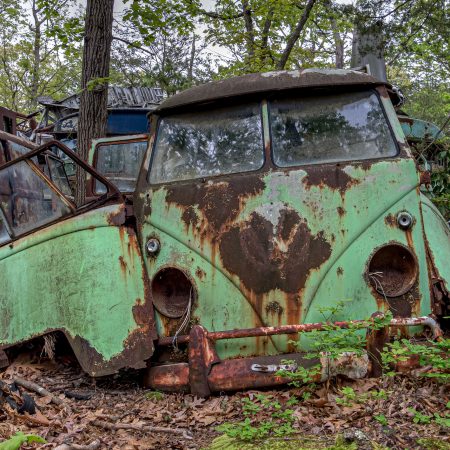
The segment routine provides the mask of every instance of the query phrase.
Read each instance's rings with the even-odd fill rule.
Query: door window
[[[114,183],[121,192],[128,193],[134,192],[142,160],[147,147],[147,141],[136,141],[134,142],[117,142],[109,144],[102,144],[97,147],[96,152],[96,170]],[[97,195],[105,192],[105,185],[96,182],[94,191]]]
[[[5,219],[1,209],[0,210],[0,245],[4,243],[11,241],[11,237],[9,233],[7,223]]]
[[[50,188],[39,168],[31,161],[24,160],[0,170],[0,206],[4,215],[8,221],[14,235],[20,235],[54,221],[71,213],[70,207]]]

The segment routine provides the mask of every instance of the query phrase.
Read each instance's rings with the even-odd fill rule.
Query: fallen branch
[[[61,398],[57,397],[47,390],[39,385],[33,382],[20,378],[14,378],[14,383],[30,391],[35,392],[41,396],[47,396],[51,398],[51,402],[57,405],[62,406],[67,406],[65,402]]]
[[[56,447],[54,450],[95,450],[99,448],[101,444],[100,440],[96,439],[98,440],[95,440],[91,443],[87,445],[71,444],[62,444]]]
[[[178,434],[182,435],[185,439],[192,439],[192,435],[189,431],[185,429],[175,428],[162,427],[143,425],[132,424],[118,423],[115,424],[100,420],[95,420],[91,423],[96,426],[110,430],[114,430],[127,429],[140,431],[151,432],[158,432],[167,433]]]
[[[31,423],[35,425],[38,425],[47,427],[51,425],[50,421],[44,416],[40,414],[40,417],[33,415],[34,416],[27,414],[29,413],[24,413],[23,415],[13,412],[14,417],[19,420]]]

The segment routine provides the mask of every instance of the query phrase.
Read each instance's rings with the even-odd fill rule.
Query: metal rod
[[[232,330],[213,332],[208,332],[207,337],[212,340],[234,339],[239,338],[267,336],[286,334],[293,334],[303,332],[310,332],[314,330],[322,330],[326,327],[333,327],[343,329],[353,326],[361,326],[361,328],[368,328],[374,325],[374,319],[368,320],[361,320],[334,322],[323,322],[304,324],[287,325],[275,327],[261,327],[245,329]],[[387,326],[395,327],[406,326],[417,326],[421,325],[428,326],[433,330],[433,338],[437,339],[442,336],[442,332],[437,322],[431,317],[425,316],[416,318],[393,318]],[[163,337],[158,340],[158,345],[163,346],[173,345],[173,337]],[[181,335],[176,338],[177,344],[189,343],[189,335]]]

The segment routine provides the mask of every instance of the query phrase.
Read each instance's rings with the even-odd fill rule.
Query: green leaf
[[[35,442],[40,443],[46,443],[46,440],[41,437],[37,435],[30,434],[26,435],[22,432],[18,432],[6,441],[0,443],[0,450],[16,450],[20,449],[21,445],[25,443],[31,443]]]

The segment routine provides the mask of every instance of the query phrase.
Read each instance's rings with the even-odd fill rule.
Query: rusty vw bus
[[[156,389],[187,390],[202,396],[212,392],[273,385],[287,381],[276,374],[285,359],[303,367],[316,362],[301,357],[309,345],[308,331],[325,328],[320,311],[346,300],[334,319],[338,328],[390,310],[394,317],[382,332],[369,332],[369,356],[346,355],[331,368],[329,362],[321,361],[324,371],[362,376],[377,368],[377,352],[391,333],[414,334],[430,328],[434,338],[440,336],[439,319],[448,314],[450,238],[447,223],[419,190],[424,177],[418,170],[393,107],[391,86],[357,71],[304,69],[243,76],[195,87],[167,99],[152,114],[150,135],[131,208],[124,208],[124,201],[113,185],[87,166],[82,166],[105,187],[91,205],[77,206],[69,196],[53,185],[54,195],[66,205],[58,217],[22,235],[11,236],[0,246],[1,314],[0,343],[5,347],[58,329],[68,337],[83,368],[93,375],[104,375],[126,366],[140,367],[147,363],[146,383]],[[13,227],[11,213],[1,200],[6,232]],[[17,163],[0,166],[0,188],[2,175]],[[18,160],[31,166],[29,156]],[[65,148],[76,164],[82,164]],[[57,265],[58,277],[51,274]]]

